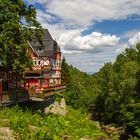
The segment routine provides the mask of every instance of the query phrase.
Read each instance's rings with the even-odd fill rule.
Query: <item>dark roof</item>
[[[60,52],[60,48],[57,43],[52,37],[48,30],[49,29],[44,29],[44,34],[42,42],[43,40],[43,49],[40,48],[42,48],[40,42],[35,38],[33,38],[30,42],[30,44],[34,50],[37,54],[37,55],[42,57],[45,56],[54,57],[54,55],[56,52]]]

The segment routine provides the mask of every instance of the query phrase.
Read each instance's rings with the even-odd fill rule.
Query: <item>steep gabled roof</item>
[[[34,49],[28,40],[27,42],[33,52],[37,55],[36,51]]]
[[[60,52],[60,48],[57,43],[52,37],[48,30],[49,29],[44,29],[44,34],[42,42],[43,40],[43,46],[44,46],[43,50],[39,50],[41,49],[41,45],[37,39],[35,38],[33,38],[30,42],[30,44],[37,54],[37,55],[43,57],[44,55],[44,57],[48,56],[54,58],[54,54],[57,52]]]

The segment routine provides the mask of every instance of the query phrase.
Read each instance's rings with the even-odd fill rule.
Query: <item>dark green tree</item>
[[[115,63],[111,65],[112,64],[105,64],[103,68],[99,71],[98,78],[98,82],[100,86],[102,92],[97,97],[95,101],[95,106],[93,110],[93,112],[102,123],[107,124],[114,124],[118,126],[123,126],[129,134],[135,135],[136,136],[140,136],[140,120],[138,116],[140,116],[140,110],[139,112],[140,104],[140,99],[139,101],[140,95],[140,67],[139,59],[140,57],[140,46],[138,45],[134,48],[126,49],[123,53],[118,56]]]
[[[68,81],[68,89],[65,95],[67,104],[79,109],[79,108],[84,112],[89,111],[95,119],[99,121],[103,124],[112,124],[116,126],[123,126],[128,134],[140,138],[140,82],[140,43],[133,48],[126,49],[123,53],[119,55],[114,63],[108,63],[103,66],[97,74],[91,75],[84,73],[73,67],[66,64],[64,59],[63,64],[62,70],[65,75],[69,74]]]
[[[64,83],[68,85],[69,80],[69,76],[68,63],[67,65],[66,61],[64,56],[62,59],[61,67],[62,81]]]
[[[24,70],[24,68],[29,66],[32,64],[29,57],[27,52],[29,45],[28,46],[28,41],[30,41],[33,36],[33,35],[37,37],[40,42],[41,40],[42,30],[41,25],[37,22],[36,17],[36,12],[35,8],[31,5],[27,6],[22,0],[0,0],[0,55],[0,60],[3,66],[7,67],[8,69],[12,69],[19,72]]]
[[[62,76],[67,77],[68,77],[68,64],[67,64],[64,56],[62,59],[61,68],[61,70]]]

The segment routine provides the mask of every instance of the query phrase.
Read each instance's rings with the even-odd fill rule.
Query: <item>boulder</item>
[[[90,138],[80,138],[80,140],[93,140]]]
[[[0,127],[0,140],[16,140],[13,135],[13,131],[8,127]]]
[[[59,102],[57,101],[56,101],[52,104],[44,109],[44,113],[47,115],[51,113],[52,114],[60,115],[65,116],[67,112],[65,100],[63,97]]]

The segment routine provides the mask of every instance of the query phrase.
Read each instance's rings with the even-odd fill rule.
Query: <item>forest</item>
[[[67,104],[71,106],[75,109],[80,109],[84,112],[88,112],[92,114],[92,119],[99,121],[101,125],[105,125],[110,124],[116,127],[121,127],[125,128],[125,133],[129,135],[133,139],[139,139],[140,137],[140,80],[140,44],[137,44],[136,47],[128,48],[122,53],[117,56],[116,60],[113,64],[109,62],[109,63],[104,64],[104,66],[100,69],[98,73],[91,75],[81,72],[77,69],[73,67],[66,64],[64,58],[62,63],[64,76],[67,76],[67,80],[68,86],[67,92],[65,93],[65,97]]]

